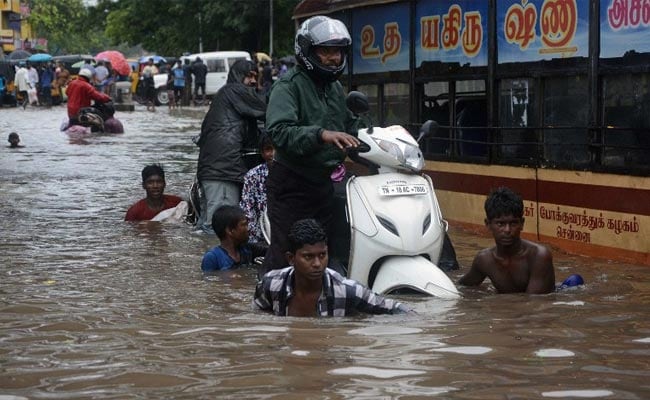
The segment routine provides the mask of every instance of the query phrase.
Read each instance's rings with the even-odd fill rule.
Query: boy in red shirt
[[[166,183],[165,182],[164,171],[161,165],[158,164],[146,165],[142,171],[142,185],[146,192],[146,198],[139,201],[129,208],[125,217],[125,221],[135,221],[150,220],[163,210],[175,207],[183,200],[177,196],[163,194]]]

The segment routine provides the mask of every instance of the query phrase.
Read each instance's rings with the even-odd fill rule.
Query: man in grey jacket
[[[257,69],[253,61],[241,60],[233,64],[229,73],[227,83],[217,92],[203,121],[200,136],[197,144],[200,148],[197,173],[201,191],[199,227],[207,232],[212,232],[211,221],[213,213],[218,207],[228,204],[237,206],[240,200],[243,178],[248,169],[242,155],[242,149],[256,146],[258,139],[257,120],[263,120],[266,112],[266,104],[264,96],[257,91]]]

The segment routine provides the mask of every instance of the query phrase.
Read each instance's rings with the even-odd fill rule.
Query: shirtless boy
[[[531,294],[543,294],[552,292],[555,288],[555,279],[552,256],[547,248],[539,244],[519,238],[524,225],[523,210],[523,202],[521,197],[508,188],[500,187],[489,194],[484,206],[486,214],[485,224],[494,237],[496,246],[479,251],[474,259],[470,269],[459,281],[459,285],[472,286],[480,285],[488,276],[499,293],[512,293],[523,292]]]

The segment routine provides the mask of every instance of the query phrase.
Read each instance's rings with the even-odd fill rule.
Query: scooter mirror
[[[432,120],[427,120],[421,127],[419,133],[419,135],[417,139],[418,142],[422,139],[426,137],[431,137],[435,135],[439,128],[439,124],[436,121]]]
[[[367,96],[363,93],[358,91],[351,91],[348,95],[346,99],[346,104],[347,108],[351,110],[354,114],[359,115],[367,113],[369,110],[369,105]]]

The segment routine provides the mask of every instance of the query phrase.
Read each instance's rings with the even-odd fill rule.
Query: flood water
[[[554,252],[557,281],[579,272],[588,284],[583,288],[545,296],[497,295],[488,287],[464,291],[464,297],[456,302],[407,296],[399,297],[418,311],[416,316],[369,316],[329,319],[282,318],[256,312],[251,307],[255,278],[254,270],[239,270],[203,279],[199,265],[203,254],[217,239],[194,232],[189,225],[166,223],[129,224],[122,221],[129,205],[144,196],[139,173],[144,165],[158,161],[166,167],[167,193],[185,196],[194,176],[198,150],[190,140],[201,129],[199,112],[170,115],[164,107],[151,114],[140,107],[131,113],[117,112],[127,131],[124,135],[100,136],[73,142],[58,129],[66,108],[56,107],[51,109],[0,109],[0,132],[4,142],[11,131],[19,132],[26,147],[15,150],[0,146],[0,400],[35,399],[322,399],[536,399],[557,398],[650,399],[650,268]],[[452,228],[451,233],[461,264],[468,266],[477,250],[491,244],[491,240]],[[452,275],[457,279],[466,267]]]

